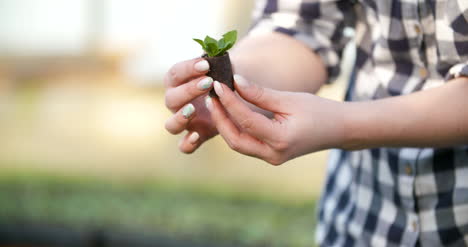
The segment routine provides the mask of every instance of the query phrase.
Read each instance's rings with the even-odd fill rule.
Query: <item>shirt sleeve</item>
[[[451,1],[447,1],[447,9],[451,10],[446,13],[446,17],[453,31],[452,42],[456,49],[460,53],[466,54],[466,48],[468,44],[467,37],[468,39],[468,2],[465,0],[453,0]],[[448,81],[460,77],[468,77],[468,61],[461,60],[460,62],[452,66],[449,71],[446,75],[445,79]],[[463,54],[456,54],[460,56]]]
[[[468,77],[468,62],[464,62],[466,63],[460,63],[453,66],[450,69],[446,76],[446,81],[454,79],[460,77]]]
[[[328,82],[334,82],[340,71],[340,63],[343,49],[349,40],[349,35],[344,35],[345,28],[354,26],[354,13],[352,1],[344,0],[257,0],[254,12],[254,24],[248,35],[254,35],[271,32],[279,32],[290,36],[302,42],[320,56],[326,66],[328,74]]]

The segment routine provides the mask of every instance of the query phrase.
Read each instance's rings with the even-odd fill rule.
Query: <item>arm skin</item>
[[[282,91],[290,91],[316,93],[319,89],[327,80],[327,73],[324,65],[320,57],[299,41],[280,33],[271,33],[263,35],[248,36],[239,42],[230,53],[235,73],[241,75],[250,81],[262,86]]]
[[[206,104],[217,129],[228,145],[235,151],[262,159],[274,165],[279,165],[298,156],[330,148],[339,148],[351,150],[379,147],[442,147],[468,143],[468,93],[468,78],[455,79],[440,87],[404,96],[398,96],[386,99],[364,102],[339,102],[325,99],[309,93],[287,92],[264,88],[235,75],[235,85],[238,93],[244,100],[273,113],[273,118],[268,118],[251,110],[226,86],[215,81],[214,87],[219,98],[206,98]]]
[[[366,102],[358,102],[344,103],[344,110],[346,114],[344,119],[345,141],[340,147],[351,150],[386,146],[391,147],[443,147],[464,144],[468,144],[468,78],[457,78],[440,87],[407,95]]]
[[[344,125],[345,135],[343,139],[344,143],[337,143],[335,147],[353,150],[386,146],[390,147],[440,147],[461,144],[468,144],[468,78],[459,78],[451,81],[439,88],[397,97],[367,102],[349,102],[343,103]],[[233,52],[233,59],[236,73],[242,75],[248,80],[253,81],[262,86],[285,91],[293,91],[315,93],[327,79],[324,66],[319,57],[294,39],[278,33],[274,33],[261,37],[244,39]],[[283,48],[287,46],[288,56],[284,56]],[[275,70],[279,73],[270,73]],[[283,67],[286,63],[289,67]]]

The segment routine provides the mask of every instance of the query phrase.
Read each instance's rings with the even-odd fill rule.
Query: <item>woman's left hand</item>
[[[309,153],[330,148],[338,148],[342,145],[344,137],[344,116],[343,103],[329,100],[307,93],[285,92],[261,87],[246,81],[243,77],[235,75],[235,86],[239,97],[225,85],[215,81],[214,87],[219,98],[206,98],[206,104],[211,113],[212,119],[219,133],[233,150],[246,155],[257,157],[273,165],[279,165],[296,157]],[[271,119],[250,109],[241,98],[250,103],[274,114]]]

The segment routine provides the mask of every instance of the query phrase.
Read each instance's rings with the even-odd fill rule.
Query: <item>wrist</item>
[[[343,112],[343,139],[342,144],[340,148],[343,149],[352,151],[353,150],[358,150],[366,148],[366,141],[368,138],[367,134],[371,132],[368,128],[369,125],[367,124],[370,120],[370,117],[366,115],[366,111],[361,111],[363,103],[355,102],[345,102],[343,108],[345,108]]]
[[[312,111],[309,115],[307,125],[309,129],[309,133],[314,133],[314,137],[308,138],[311,142],[310,145],[312,148],[311,152],[312,152],[334,148],[344,149],[347,143],[347,115],[349,114],[348,109],[349,107],[347,102],[339,102],[318,97],[313,94],[312,98],[315,102],[308,105],[314,105]],[[315,101],[319,98],[319,102]]]

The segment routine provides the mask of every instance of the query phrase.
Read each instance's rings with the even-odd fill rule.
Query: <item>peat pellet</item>
[[[214,79],[212,80],[218,81],[228,86],[232,90],[234,91],[233,76],[232,66],[230,60],[229,53],[225,53],[223,56],[213,57],[208,57],[206,54],[202,56],[208,61],[210,67],[210,71],[206,74]],[[216,93],[213,88],[210,92],[210,96],[217,97]]]

